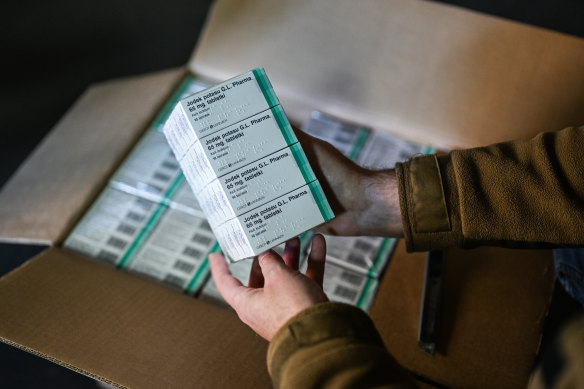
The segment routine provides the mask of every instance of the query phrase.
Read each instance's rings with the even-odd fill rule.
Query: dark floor
[[[55,2],[37,1],[17,2],[8,9],[8,5],[2,3],[0,10],[4,21],[0,26],[1,65],[4,70],[0,93],[0,188],[16,169],[89,84],[103,80],[180,66],[186,63],[193,49],[212,0],[175,0],[163,2],[130,0],[75,1],[69,0]],[[449,0],[445,2],[578,36],[584,37],[584,2],[577,0]],[[0,386],[10,388],[66,388],[95,387],[94,382],[83,376],[0,343]],[[8,245],[0,245],[0,275],[4,274],[43,249],[39,247]],[[547,332],[553,333],[553,329],[573,310],[573,303],[561,291],[556,293]]]

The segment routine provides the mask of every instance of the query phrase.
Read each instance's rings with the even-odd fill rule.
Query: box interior
[[[552,131],[584,123],[584,39],[510,21],[439,3],[407,0],[354,2],[349,0],[274,2],[267,0],[223,0],[215,3],[205,29],[189,64],[191,71],[216,80],[223,80],[258,66],[265,68],[290,119],[303,124],[312,110],[317,109],[350,122],[362,123],[420,143],[428,142],[439,148],[473,147],[507,140],[531,137],[542,131]]]

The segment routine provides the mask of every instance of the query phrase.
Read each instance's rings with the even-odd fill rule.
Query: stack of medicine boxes
[[[259,68],[185,98],[176,105],[164,127],[164,133],[224,252],[234,261],[254,256],[333,218],[333,213],[263,69]]]

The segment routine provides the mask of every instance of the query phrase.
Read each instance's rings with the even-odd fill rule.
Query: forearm
[[[426,156],[417,158],[396,166],[397,180],[404,231],[408,250],[420,251],[448,247],[474,247],[478,245],[493,245],[511,247],[548,247],[584,245],[584,177],[582,170],[584,127],[567,129],[556,133],[544,133],[531,140],[508,142],[485,147],[451,152],[448,156]]]
[[[373,324],[366,314],[357,308],[337,303],[325,303],[309,308],[290,320],[276,335],[270,345],[268,352],[268,368],[275,388],[334,388],[338,387],[351,388],[376,387],[406,388],[415,387],[406,373],[399,367],[386,350]]]

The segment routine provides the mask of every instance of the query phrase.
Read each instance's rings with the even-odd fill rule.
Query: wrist
[[[358,218],[357,222],[364,235],[391,237],[403,237],[403,227],[399,202],[399,198],[396,174],[394,169],[379,171],[368,171],[364,178],[363,185],[363,209]]]

